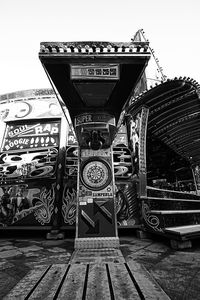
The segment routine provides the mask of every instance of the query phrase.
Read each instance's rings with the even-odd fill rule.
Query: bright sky
[[[138,29],[144,28],[146,38],[149,39],[151,48],[153,48],[165,75],[169,78],[177,76],[185,76],[193,78],[200,83],[200,0],[194,0],[93,0],[0,0],[0,94],[27,89],[42,88],[51,87],[38,57],[40,42],[49,41],[59,41],[63,42],[72,41],[94,40],[111,41],[120,41],[129,42]]]

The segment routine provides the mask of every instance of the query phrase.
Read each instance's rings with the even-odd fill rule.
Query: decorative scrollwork
[[[96,158],[91,158],[87,160],[82,164],[81,171],[81,176],[83,184],[89,189],[97,190],[101,190],[108,186],[112,178],[110,166],[105,160],[98,158],[94,157]]]
[[[160,226],[160,221],[158,217],[157,216],[150,213],[149,212],[150,209],[149,208],[148,204],[143,201],[142,204],[142,215],[147,225],[153,229],[155,231],[163,232],[163,230]]]
[[[52,188],[49,190],[46,189],[46,187],[43,188],[40,195],[40,198],[38,198],[35,204],[36,205],[42,205],[35,211],[34,215],[37,221],[42,225],[50,223],[54,208],[55,190],[55,185],[52,185]]]
[[[71,225],[72,225],[75,223],[76,219],[76,212],[77,198],[77,194],[76,190],[72,188],[72,189],[71,193],[69,189],[66,184],[63,198],[62,212],[63,218],[65,223]]]

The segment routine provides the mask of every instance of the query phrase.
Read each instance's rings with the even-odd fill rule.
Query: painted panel
[[[36,148],[44,148],[51,147],[59,145],[59,132],[60,126],[59,122],[54,122],[49,120],[46,122],[42,122],[38,121],[38,122],[33,121],[24,123],[13,123],[7,125],[6,132],[2,148],[3,151],[14,150],[20,150]]]
[[[54,208],[55,190],[55,184],[40,182],[33,181],[28,183],[1,185],[0,190],[0,226],[16,225],[20,226],[21,225],[31,226],[32,225],[49,225],[50,223]]]
[[[113,154],[114,173],[115,179],[115,184],[116,206],[117,220],[118,226],[133,226],[139,224],[139,211],[137,197],[137,190],[136,183],[132,179],[133,173],[135,169],[133,166],[133,157],[128,145],[128,137],[126,127],[122,125],[114,141]],[[77,194],[77,183],[78,161],[78,148],[75,144],[73,138],[68,139],[69,146],[66,152],[66,166],[64,186],[62,211],[63,219],[63,225],[70,225],[75,226],[76,218]],[[87,156],[91,158],[92,154],[86,152]],[[101,156],[104,151],[100,151],[99,156]],[[82,203],[88,202],[83,199]],[[99,193],[98,190],[92,193]],[[71,137],[72,132],[68,133]],[[84,191],[80,192],[84,195]],[[88,194],[86,198],[90,197]],[[84,150],[87,152],[90,150]],[[138,156],[134,157],[138,159]],[[91,197],[93,196],[91,191]]]
[[[200,194],[200,166],[198,165],[197,165],[193,168],[193,172],[196,185],[196,191],[199,196]]]
[[[23,98],[10,99],[11,94],[1,96],[0,107],[0,123],[1,129],[0,142],[1,146],[0,159],[0,226],[4,228],[8,226],[37,226],[52,225],[52,218],[55,213],[56,185],[56,181],[57,163],[59,152],[60,121],[54,119],[63,116],[61,109],[54,95],[39,94],[31,97],[31,91],[21,93],[12,96],[23,96]]]
[[[115,221],[114,196],[114,188],[112,168],[112,148],[108,148],[103,150],[81,149],[81,154],[78,194],[79,203],[78,208],[78,233],[77,237],[85,238],[90,237],[108,237],[115,236]]]

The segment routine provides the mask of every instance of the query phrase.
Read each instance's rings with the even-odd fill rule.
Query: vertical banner
[[[193,172],[194,179],[196,190],[197,195],[200,195],[200,166],[198,165],[196,165],[196,166],[192,168],[192,172]]]
[[[133,174],[135,174],[135,176],[139,178],[139,193],[140,197],[141,195],[145,196],[146,194],[146,159],[146,137],[148,117],[149,109],[145,107],[142,107],[141,110],[136,112],[133,110],[130,111],[130,115],[128,119],[127,124],[129,140],[129,147],[131,151],[133,160],[133,167],[134,169]]]

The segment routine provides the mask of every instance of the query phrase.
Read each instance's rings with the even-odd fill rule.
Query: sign
[[[94,65],[90,64],[92,65],[71,65],[71,79],[95,79],[118,80],[119,78],[119,65],[105,65],[97,64],[99,65]]]
[[[34,148],[58,146],[59,142],[59,134],[60,122],[34,122],[22,124],[16,123],[12,122],[14,123],[7,125],[5,138],[2,151],[30,149]]]
[[[82,124],[95,123],[107,123],[113,125],[115,125],[115,121],[114,117],[108,114],[101,113],[97,114],[99,113],[95,114],[84,114],[80,115],[75,118],[75,126],[82,125]]]

